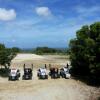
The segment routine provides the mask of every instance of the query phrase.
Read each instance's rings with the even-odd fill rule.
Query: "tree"
[[[17,47],[13,47],[12,50],[12,52],[17,53],[19,53],[21,50],[18,48]]]
[[[83,75],[91,75],[95,77],[96,78],[100,78],[100,58],[99,60],[100,56],[100,22],[97,22],[89,26],[86,26],[88,25],[82,27],[81,29],[76,32],[76,38],[70,41],[70,45],[69,43],[70,49],[70,57],[72,64],[73,68],[72,66],[72,71],[74,74]]]
[[[37,47],[35,51],[36,54],[40,54],[47,53],[56,53],[57,51],[57,50],[52,48],[46,47]]]
[[[0,44],[0,65],[5,66],[6,69],[9,68],[11,61],[16,55],[16,52],[12,50],[14,49],[7,48],[2,44]]]

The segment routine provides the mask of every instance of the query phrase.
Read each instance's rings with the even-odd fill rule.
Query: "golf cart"
[[[50,74],[51,78],[56,79],[56,78],[60,78],[60,76],[59,69],[54,67],[51,67],[50,69],[49,76]]]
[[[20,74],[20,73],[19,69],[10,69],[9,71],[9,75],[8,80],[15,81],[15,80],[19,80]]]
[[[69,79],[71,77],[71,73],[70,75],[68,67],[64,67],[60,69],[60,76],[63,78]]]
[[[32,67],[32,68],[27,67],[26,69],[25,65],[24,63],[24,75],[22,77],[23,80],[31,80],[33,75],[32,72],[33,68],[33,64]]]
[[[45,69],[43,66],[43,68],[39,68],[37,74],[38,78],[41,79],[48,79],[47,70],[45,65]]]

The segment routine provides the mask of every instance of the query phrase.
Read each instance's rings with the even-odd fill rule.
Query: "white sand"
[[[11,61],[14,62],[19,62],[27,60],[36,60],[45,59],[45,57],[34,54],[19,54]]]

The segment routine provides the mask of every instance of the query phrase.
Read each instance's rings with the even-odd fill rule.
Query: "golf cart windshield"
[[[31,69],[28,68],[24,70],[25,74],[28,74],[32,72]]]
[[[18,69],[11,69],[11,73],[10,71],[11,76],[16,76],[17,70]]]

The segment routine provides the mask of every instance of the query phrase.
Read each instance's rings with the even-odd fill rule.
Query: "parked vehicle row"
[[[48,75],[49,77],[50,75],[51,79],[56,79],[61,77],[64,78],[68,78],[68,80],[71,76],[69,72],[69,70],[68,66],[66,67],[62,67],[59,71],[59,69],[55,67],[50,67],[49,69],[49,73],[48,71],[46,67],[47,66],[43,67],[42,67],[37,70],[37,75],[38,79],[48,79]],[[23,68],[24,72],[22,76],[22,79],[25,80],[32,80],[33,74],[33,65],[31,68],[27,67],[25,67],[25,64]],[[20,70],[18,69],[12,68],[14,69],[10,69],[9,74],[8,80],[19,80],[19,79],[21,75],[20,74]]]

